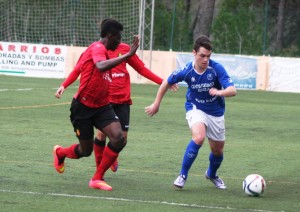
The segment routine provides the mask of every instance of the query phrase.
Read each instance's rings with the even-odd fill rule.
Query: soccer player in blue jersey
[[[215,61],[210,59],[212,52],[212,45],[210,39],[206,36],[201,36],[195,40],[193,49],[194,61],[187,63],[185,67],[172,73],[167,80],[164,80],[159,89],[156,97],[153,103],[149,106],[145,108],[145,112],[151,117],[159,111],[160,104],[169,86],[182,81],[186,82],[188,86],[186,96],[185,108],[186,110],[186,118],[191,131],[192,137],[187,146],[183,157],[181,170],[179,175],[174,182],[174,187],[183,188],[187,180],[189,170],[197,156],[200,148],[207,136],[211,151],[209,158],[209,166],[205,173],[205,177],[211,181],[218,189],[227,189],[222,179],[217,176],[217,172],[223,160],[223,152],[225,141],[225,122],[224,118],[225,106],[225,102],[224,97],[236,96],[236,89],[230,77],[222,65]]]

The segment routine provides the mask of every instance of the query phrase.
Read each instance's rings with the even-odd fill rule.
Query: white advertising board
[[[270,68],[269,81],[267,89],[269,91],[290,92],[300,92],[300,59],[292,58],[277,58],[275,57],[270,59]]]
[[[67,52],[67,46],[61,46],[41,44],[15,43],[5,42],[0,42],[0,74],[13,75],[18,75],[30,77],[57,78],[65,78],[65,64]]]

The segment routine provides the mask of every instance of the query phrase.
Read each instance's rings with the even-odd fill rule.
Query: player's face
[[[208,67],[209,61],[212,51],[210,50],[205,49],[204,47],[200,47],[198,51],[193,50],[193,52],[195,59],[195,69],[199,71],[203,71]]]
[[[109,37],[107,45],[107,49],[110,50],[114,51],[117,48],[121,41],[121,32],[120,32],[116,35],[109,35]]]

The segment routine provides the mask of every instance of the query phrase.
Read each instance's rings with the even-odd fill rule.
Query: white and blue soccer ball
[[[266,183],[264,179],[261,175],[255,174],[250,174],[244,179],[243,184],[243,189],[246,194],[250,196],[254,196],[257,197],[263,194],[266,188]]]

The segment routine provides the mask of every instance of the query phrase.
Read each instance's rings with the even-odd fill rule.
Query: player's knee
[[[217,157],[219,157],[223,155],[223,149],[219,148],[213,148],[215,149],[211,149],[212,154]]]
[[[126,145],[127,144],[127,140],[122,136],[117,140],[119,141],[115,142],[115,146],[118,152],[122,151],[122,150]]]
[[[75,153],[78,157],[79,158],[84,157],[88,157],[92,154],[92,150],[78,150],[76,151],[75,149]]]
[[[92,154],[92,150],[82,150],[79,154],[80,157],[88,157]]]
[[[86,151],[82,152],[82,157],[89,157],[92,153],[92,151]]]
[[[223,155],[224,143],[225,142],[219,141],[213,141],[215,142],[210,142],[210,147],[212,154],[216,156],[217,157],[221,156]]]
[[[75,150],[75,154],[79,157],[78,158],[84,157],[88,157],[92,154],[93,150],[93,148],[87,148],[87,149],[80,147],[80,146],[79,144]]]
[[[123,137],[122,131],[116,131],[118,132],[111,133],[111,135],[109,137],[110,142],[114,143],[118,143],[122,140],[124,140],[124,135]]]
[[[193,139],[196,144],[201,145],[202,145],[205,139],[205,136],[200,134],[196,134],[198,135],[193,135]]]
[[[116,152],[121,152],[126,145],[127,144],[127,140],[122,136],[117,140],[110,140],[110,142],[108,144],[109,148]]]

